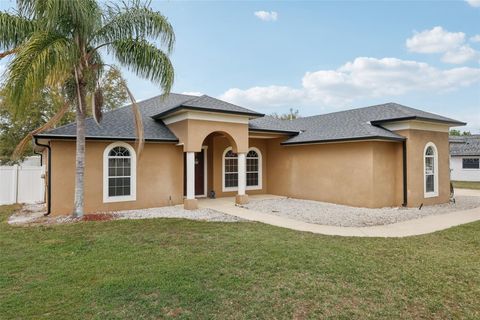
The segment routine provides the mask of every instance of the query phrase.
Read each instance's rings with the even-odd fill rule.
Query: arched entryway
[[[224,196],[223,189],[221,184],[223,175],[222,150],[236,148],[236,142],[228,133],[215,131],[205,137],[202,143],[201,151],[197,152],[194,152],[194,190],[196,198]],[[184,156],[184,196],[187,197],[187,154],[185,151]]]
[[[234,152],[238,155],[238,190],[236,196],[236,203],[243,204],[249,201],[246,192],[246,154],[248,151],[249,132],[248,134],[248,121],[239,121],[236,117],[234,122],[214,121],[191,119],[176,122],[169,125],[169,127],[179,139],[179,144],[183,146],[184,154],[184,196],[185,194],[184,207],[187,209],[194,209],[198,208],[197,197],[207,197],[213,190],[217,195],[222,192],[218,182],[221,181],[222,167],[222,153],[226,147],[231,147]]]

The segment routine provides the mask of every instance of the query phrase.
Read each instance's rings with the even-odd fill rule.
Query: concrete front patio
[[[234,204],[234,197],[227,197],[215,199],[201,199],[198,204],[200,208],[208,208],[241,218],[299,231],[303,231],[327,235],[349,236],[358,237],[402,237],[426,234],[445,229],[455,226],[480,220],[480,208],[477,208],[438,215],[433,215],[411,220],[385,225],[365,227],[344,227],[323,225],[305,222],[272,214],[251,210]],[[250,196],[251,200],[262,200],[267,199],[284,198],[278,196],[265,194]],[[461,190],[457,190],[457,195],[480,196],[480,192]]]

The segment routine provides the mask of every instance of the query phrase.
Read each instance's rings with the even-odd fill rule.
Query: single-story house
[[[450,136],[450,156],[451,180],[458,181],[480,181],[480,135],[469,135],[467,136]]]
[[[217,197],[235,196],[238,204],[246,203],[250,194],[272,194],[361,207],[414,206],[444,203],[449,200],[450,169],[449,164],[449,127],[466,124],[455,120],[394,103],[390,103],[292,120],[280,120],[206,95],[198,96],[171,93],[165,96],[159,96],[138,103],[143,119],[146,144],[140,156],[135,150],[135,132],[132,109],[127,106],[106,113],[98,126],[92,118],[86,120],[85,212],[110,211],[164,206],[184,203],[186,209],[197,209],[197,198],[206,197],[213,191]],[[72,123],[35,136],[36,145],[42,147],[48,166],[49,207],[53,215],[72,213],[74,198],[76,125]]]

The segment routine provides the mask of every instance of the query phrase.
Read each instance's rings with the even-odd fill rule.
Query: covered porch
[[[184,187],[184,199],[235,197],[236,204],[244,204],[248,202],[248,194],[265,194],[267,191],[267,140],[256,137],[248,138],[248,147],[245,152],[235,152],[231,137],[227,137],[227,133],[213,132],[207,136],[203,142],[200,152],[192,152],[190,156],[190,163],[193,163],[193,173],[189,176],[188,163],[189,163],[188,152],[184,152],[184,175],[183,179]],[[194,189],[193,192],[194,198],[188,194],[189,177]]]
[[[162,119],[168,127],[179,139],[178,145],[183,148],[184,158],[183,180],[184,204],[185,209],[198,209],[198,198],[217,197],[235,197],[235,204],[248,204],[248,193],[257,194],[266,193],[266,171],[267,145],[265,137],[250,133],[248,124],[252,115],[224,114],[202,111],[183,110]]]

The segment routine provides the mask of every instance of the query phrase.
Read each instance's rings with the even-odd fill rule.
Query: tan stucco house
[[[265,193],[362,207],[411,206],[428,205],[447,202],[449,198],[449,127],[465,124],[452,119],[393,103],[379,105],[292,120],[278,120],[248,109],[207,96],[195,96],[171,93],[167,96],[159,96],[138,103],[143,117],[146,144],[142,153],[137,156],[135,148],[135,133],[132,110],[127,106],[106,113],[100,125],[87,118],[85,189],[85,211],[89,213],[182,204],[189,209],[197,208],[197,198],[207,197],[213,190],[217,197],[235,196],[238,204],[248,202],[248,195]],[[43,150],[47,165],[48,203],[49,211],[55,215],[71,213],[73,209],[75,165],[75,124],[69,124],[35,136],[37,147]]]

